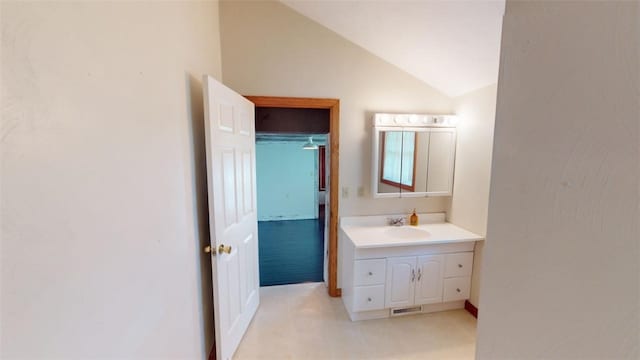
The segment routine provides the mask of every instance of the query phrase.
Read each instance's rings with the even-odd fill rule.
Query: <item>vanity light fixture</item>
[[[446,117],[445,115],[445,120],[446,124],[451,126],[456,127],[459,123],[459,117],[454,115],[447,115]]]
[[[308,142],[304,144],[303,149],[308,150],[317,150],[318,148],[318,146],[317,145],[313,143],[312,137],[310,136]]]
[[[374,126],[391,127],[438,127],[453,128],[457,126],[459,122],[457,115],[440,115],[418,114],[400,114],[378,113],[374,115]]]

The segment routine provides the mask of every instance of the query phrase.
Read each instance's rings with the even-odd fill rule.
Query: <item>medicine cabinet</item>
[[[456,140],[456,118],[452,115],[385,114],[374,114],[373,122],[374,128],[373,134],[372,165],[372,193],[374,198],[444,196],[451,196],[453,191]]]

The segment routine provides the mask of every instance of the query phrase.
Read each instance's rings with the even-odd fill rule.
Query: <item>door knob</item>
[[[204,252],[207,253],[211,253],[211,249],[212,250],[211,246],[207,245],[209,246],[204,247]]]
[[[218,248],[218,253],[220,254],[225,253],[230,254],[232,250],[232,248],[231,246],[227,246],[223,244],[220,244]]]

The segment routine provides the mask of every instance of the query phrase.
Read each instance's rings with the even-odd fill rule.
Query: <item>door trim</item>
[[[254,103],[256,107],[300,108],[317,109],[329,109],[330,123],[329,129],[330,135],[330,205],[329,214],[330,218],[329,225],[329,244],[328,248],[329,268],[328,291],[330,296],[335,297],[341,296],[341,289],[337,289],[337,263],[338,243],[337,239],[338,229],[338,204],[339,198],[338,194],[339,186],[339,108],[340,102],[338,99],[318,98],[279,97],[260,96],[244,96]]]

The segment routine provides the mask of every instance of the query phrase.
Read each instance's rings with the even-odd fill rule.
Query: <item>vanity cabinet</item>
[[[445,216],[442,212],[432,214],[419,214],[424,223],[416,227],[395,228],[384,224],[389,216],[341,217],[338,238],[338,257],[339,265],[338,284],[342,291],[342,300],[352,321],[363,320],[418,313],[425,313],[464,308],[464,302],[470,295],[474,242],[484,240],[481,236],[444,221]]]
[[[355,259],[349,262],[343,259],[343,268],[346,282],[342,284],[343,299],[352,320],[386,317],[398,314],[447,310],[464,307],[462,301],[468,299],[470,292],[473,251],[452,252],[450,251],[470,250],[469,244],[441,245],[399,248],[377,248],[370,253],[377,258]],[[350,248],[346,248],[348,257],[352,255],[349,252]],[[393,256],[412,253],[410,256]]]

